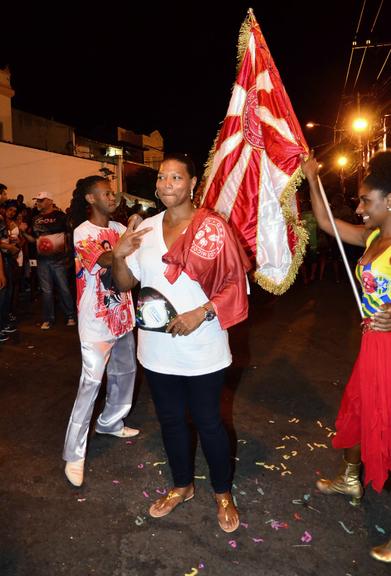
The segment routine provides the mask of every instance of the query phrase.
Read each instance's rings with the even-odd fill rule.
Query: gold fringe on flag
[[[304,257],[309,237],[304,225],[297,215],[293,212],[291,207],[297,190],[304,178],[300,165],[291,176],[281,195],[280,202],[285,221],[292,229],[297,238],[297,242],[290,267],[286,276],[282,282],[278,284],[258,271],[254,272],[253,276],[256,282],[264,289],[276,295],[282,295],[293,284]]]

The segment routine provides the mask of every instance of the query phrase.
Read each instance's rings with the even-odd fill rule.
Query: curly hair
[[[69,212],[71,229],[74,229],[89,217],[90,210],[90,206],[86,199],[86,195],[92,192],[95,185],[99,182],[105,182],[109,179],[98,175],[90,176],[77,180],[76,187],[73,193]]]
[[[372,189],[377,189],[385,196],[391,193],[391,150],[386,150],[376,153],[369,163],[368,169],[369,173],[363,180],[363,184]]]

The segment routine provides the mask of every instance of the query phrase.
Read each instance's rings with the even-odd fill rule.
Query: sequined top
[[[356,275],[362,286],[362,309],[366,317],[372,316],[379,309],[382,304],[391,302],[391,245],[369,264],[361,264],[363,257],[358,261],[356,268]],[[371,244],[378,236],[380,232],[377,228],[369,236],[366,243],[366,250]]]

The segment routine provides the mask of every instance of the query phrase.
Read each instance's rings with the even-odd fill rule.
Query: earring
[[[190,195],[191,200],[193,200],[194,192],[193,188],[192,190],[191,188]]]
[[[391,211],[391,206],[387,206],[387,210],[390,211]]]
[[[160,199],[159,198],[159,197],[157,189],[156,189],[154,194],[156,198]]]

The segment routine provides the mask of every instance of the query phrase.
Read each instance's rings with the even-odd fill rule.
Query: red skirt
[[[365,469],[365,485],[371,482],[374,489],[380,493],[391,469],[391,332],[381,332],[369,330],[363,333],[360,351],[344,393],[336,422],[337,433],[332,442],[334,448],[350,448],[356,445],[361,444],[361,456]]]

